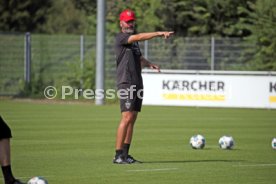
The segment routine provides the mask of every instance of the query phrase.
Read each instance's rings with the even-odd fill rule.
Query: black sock
[[[13,175],[11,170],[11,166],[9,165],[7,166],[2,166],[2,170],[5,182],[5,184],[10,184],[14,182],[15,180],[15,179]]]
[[[121,155],[123,154],[123,150],[119,149],[121,150],[116,150],[116,155],[115,156],[116,158]]]
[[[130,144],[124,144],[123,147],[123,154],[126,158],[128,156],[130,147]]]

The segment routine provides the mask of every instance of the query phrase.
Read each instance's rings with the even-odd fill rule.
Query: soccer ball
[[[219,140],[218,142],[221,149],[232,149],[234,146],[234,141],[233,137],[229,136],[222,136]]]
[[[26,183],[29,184],[48,184],[47,180],[46,180],[43,178],[39,176],[37,176],[32,178]]]
[[[201,135],[195,135],[191,137],[190,140],[190,145],[191,145],[193,149],[203,149],[205,145],[205,138]]]
[[[273,138],[272,141],[271,145],[272,143],[272,148],[275,149],[276,149],[276,138]]]

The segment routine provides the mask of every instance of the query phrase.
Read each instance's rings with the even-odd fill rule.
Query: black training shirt
[[[119,86],[123,84],[135,85],[138,87],[142,87],[143,83],[141,73],[141,65],[140,60],[141,54],[138,42],[130,43],[129,45],[128,40],[128,38],[132,35],[125,33],[119,33],[116,35],[115,46],[116,61],[117,67],[117,86]]]

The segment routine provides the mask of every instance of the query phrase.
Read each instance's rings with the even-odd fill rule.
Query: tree
[[[41,32],[52,34],[86,34],[88,29],[87,30],[88,25],[86,19],[86,17],[84,11],[83,11],[76,9],[73,0],[56,0],[58,1],[54,1],[53,5],[49,10],[49,12],[47,16],[46,15],[46,20],[45,24],[40,27]]]
[[[247,14],[240,14],[238,10],[239,7],[244,7],[246,10],[248,7],[247,0],[224,0],[226,1],[208,0],[203,1],[201,0],[193,0],[195,1],[187,0],[176,0],[168,1],[164,0],[162,1],[165,5],[160,14],[165,21],[164,23],[166,28],[173,28],[176,32],[177,35],[184,36],[201,36],[216,35],[226,37],[242,37],[251,33],[247,30],[241,28],[236,25],[241,17],[247,16]]]
[[[64,33],[73,34],[95,34],[96,16],[96,1],[82,0],[19,0],[0,0],[0,31],[11,32],[29,32],[36,33],[59,34],[59,33],[66,34]]]
[[[251,16],[247,19],[242,19],[240,23],[241,26],[245,27],[253,33],[245,39],[249,42],[248,43],[256,45],[255,49],[247,51],[254,57],[247,61],[247,64],[250,69],[257,70],[264,70],[275,71],[276,69],[276,30],[275,32],[276,24],[276,0],[257,0],[257,2],[248,4],[254,11],[250,12],[245,9],[240,9],[241,12],[249,14]]]
[[[46,22],[46,16],[48,13],[49,9],[52,5],[52,1],[38,0],[1,0],[0,3],[0,31],[11,32],[34,32],[38,30],[38,28]]]
[[[87,25],[86,28],[87,29],[83,31],[88,34],[96,35],[96,31],[97,19],[96,17],[97,13],[97,2],[96,0],[90,1],[92,0],[73,0],[73,4],[74,3],[76,8],[80,11],[85,13],[85,21]]]

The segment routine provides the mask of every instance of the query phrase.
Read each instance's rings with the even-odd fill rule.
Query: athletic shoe
[[[128,164],[130,163],[126,161],[123,157],[124,156],[119,155],[119,156],[116,157],[116,155],[114,159],[113,158],[113,163],[116,164]]]
[[[135,159],[130,155],[128,155],[126,159],[126,160],[129,164],[138,163],[142,163],[142,162]]]

